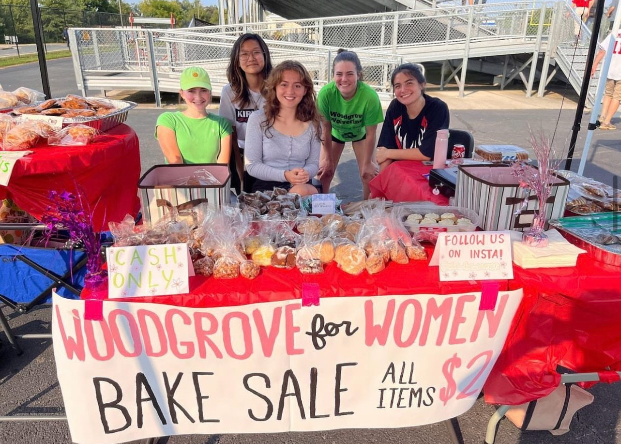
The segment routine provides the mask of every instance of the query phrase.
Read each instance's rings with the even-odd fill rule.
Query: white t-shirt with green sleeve
[[[221,140],[232,133],[232,128],[230,122],[225,118],[209,113],[206,117],[197,119],[188,117],[181,112],[165,112],[158,117],[156,125],[155,136],[157,140],[157,127],[160,125],[171,129],[175,132],[177,144],[183,158],[184,163],[188,164],[201,163],[215,163],[220,152]]]

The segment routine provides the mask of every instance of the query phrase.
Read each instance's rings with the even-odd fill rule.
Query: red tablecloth
[[[578,372],[591,372],[602,371],[609,367],[613,370],[621,371],[621,288],[619,284],[621,277],[621,269],[595,261],[588,255],[584,254],[579,257],[576,268],[532,269],[528,271],[514,266],[515,279],[509,283],[512,289],[523,287],[525,291],[524,299],[517,313],[504,348],[484,388],[486,401],[490,403],[519,404],[542,397],[550,393],[560,382],[560,375],[555,371],[559,365]]]
[[[128,126],[121,124],[97,137],[94,142],[86,146],[66,147],[40,145],[32,149],[33,153],[16,161],[8,186],[0,186],[0,198],[11,198],[20,208],[39,219],[51,203],[49,196],[50,191],[81,193],[85,195],[94,214],[94,227],[97,231],[108,230],[108,221],[120,221],[128,213],[135,215],[139,206],[137,191],[137,185],[140,175],[140,163],[139,142],[136,133]]]
[[[370,181],[369,185],[372,198],[383,198],[397,202],[431,201],[439,205],[448,205],[448,198],[442,195],[434,195],[427,179],[424,175],[429,173],[432,167],[424,165],[421,161],[396,161],[391,164],[380,174]]]
[[[546,395],[559,385],[560,377],[556,370],[558,364],[576,371],[600,371],[609,366],[613,369],[621,370],[621,292],[618,283],[621,278],[621,269],[594,261],[588,255],[581,255],[575,268],[532,269],[526,270],[514,266],[514,280],[502,282],[501,290],[524,288],[524,298],[513,321],[505,346],[484,388],[486,402],[517,405]],[[319,283],[321,297],[350,296],[372,296],[396,294],[445,294],[480,291],[479,282],[439,282],[438,267],[429,267],[427,261],[411,261],[406,265],[391,263],[381,273],[371,276],[364,272],[359,276],[350,276],[331,263],[323,275],[311,276],[300,274],[298,270],[284,270],[264,268],[258,278],[251,281],[241,278],[230,280],[196,277],[190,278],[190,293],[185,295],[133,298],[124,300],[167,304],[190,307],[218,307],[301,298],[302,283]]]

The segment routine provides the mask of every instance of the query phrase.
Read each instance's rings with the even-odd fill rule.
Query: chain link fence
[[[59,9],[40,7],[43,32],[43,39],[45,43],[52,43],[63,42],[63,29],[73,27],[89,27],[96,28],[121,26],[121,14],[107,13],[92,11]],[[36,43],[30,6],[3,4],[0,7],[0,43],[5,43],[15,44],[15,36],[18,44],[27,44]],[[122,19],[124,24],[129,24],[129,16],[123,14]]]
[[[240,33],[253,32],[262,36],[269,46],[274,64],[286,59],[299,60],[307,66],[319,87],[331,80],[331,64],[339,47],[357,51],[362,61],[365,80],[385,98],[390,98],[389,74],[403,60],[419,62],[472,56],[469,51],[454,48],[476,47],[478,57],[502,55],[504,44],[514,53],[518,44],[521,52],[552,51],[559,40],[568,39],[563,26],[562,35],[552,36],[553,20],[562,21],[553,14],[561,8],[555,8],[552,2],[535,5],[531,2],[510,3],[498,3],[413,10],[388,13],[288,21],[268,22],[167,30],[93,29],[72,29],[72,38],[77,48],[73,54],[79,86],[83,89],[153,89],[158,97],[159,91],[178,91],[178,74],[186,67],[192,65],[204,66],[210,73],[216,97],[227,82],[225,71],[229,61],[230,49]],[[447,56],[448,50],[460,55]]]

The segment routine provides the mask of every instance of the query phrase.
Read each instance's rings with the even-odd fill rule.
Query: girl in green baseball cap
[[[224,118],[208,112],[207,107],[211,102],[211,83],[208,73],[201,67],[187,67],[182,73],[180,79],[180,95],[187,107],[184,111],[166,112],[160,115],[157,120],[155,136],[159,143],[167,163],[218,163],[229,164],[231,149],[231,124]]]

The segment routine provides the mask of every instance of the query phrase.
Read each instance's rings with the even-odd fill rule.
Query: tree
[[[142,0],[138,6],[141,13],[144,17],[163,18],[169,18],[172,13],[177,18],[183,16],[183,9],[180,2],[175,0],[171,1],[165,0]]]
[[[34,31],[30,8],[29,0],[0,0],[0,21],[4,21],[4,29],[5,35],[17,35],[19,43],[34,43]]]
[[[94,11],[106,13],[118,13],[118,6],[116,3],[112,3],[108,0],[84,0],[84,9],[88,11]]]
[[[76,26],[83,26],[84,18],[82,11],[83,5],[81,4],[76,5],[75,0],[40,0],[41,6],[41,19],[46,42],[53,42],[62,41],[62,34],[65,27]]]

